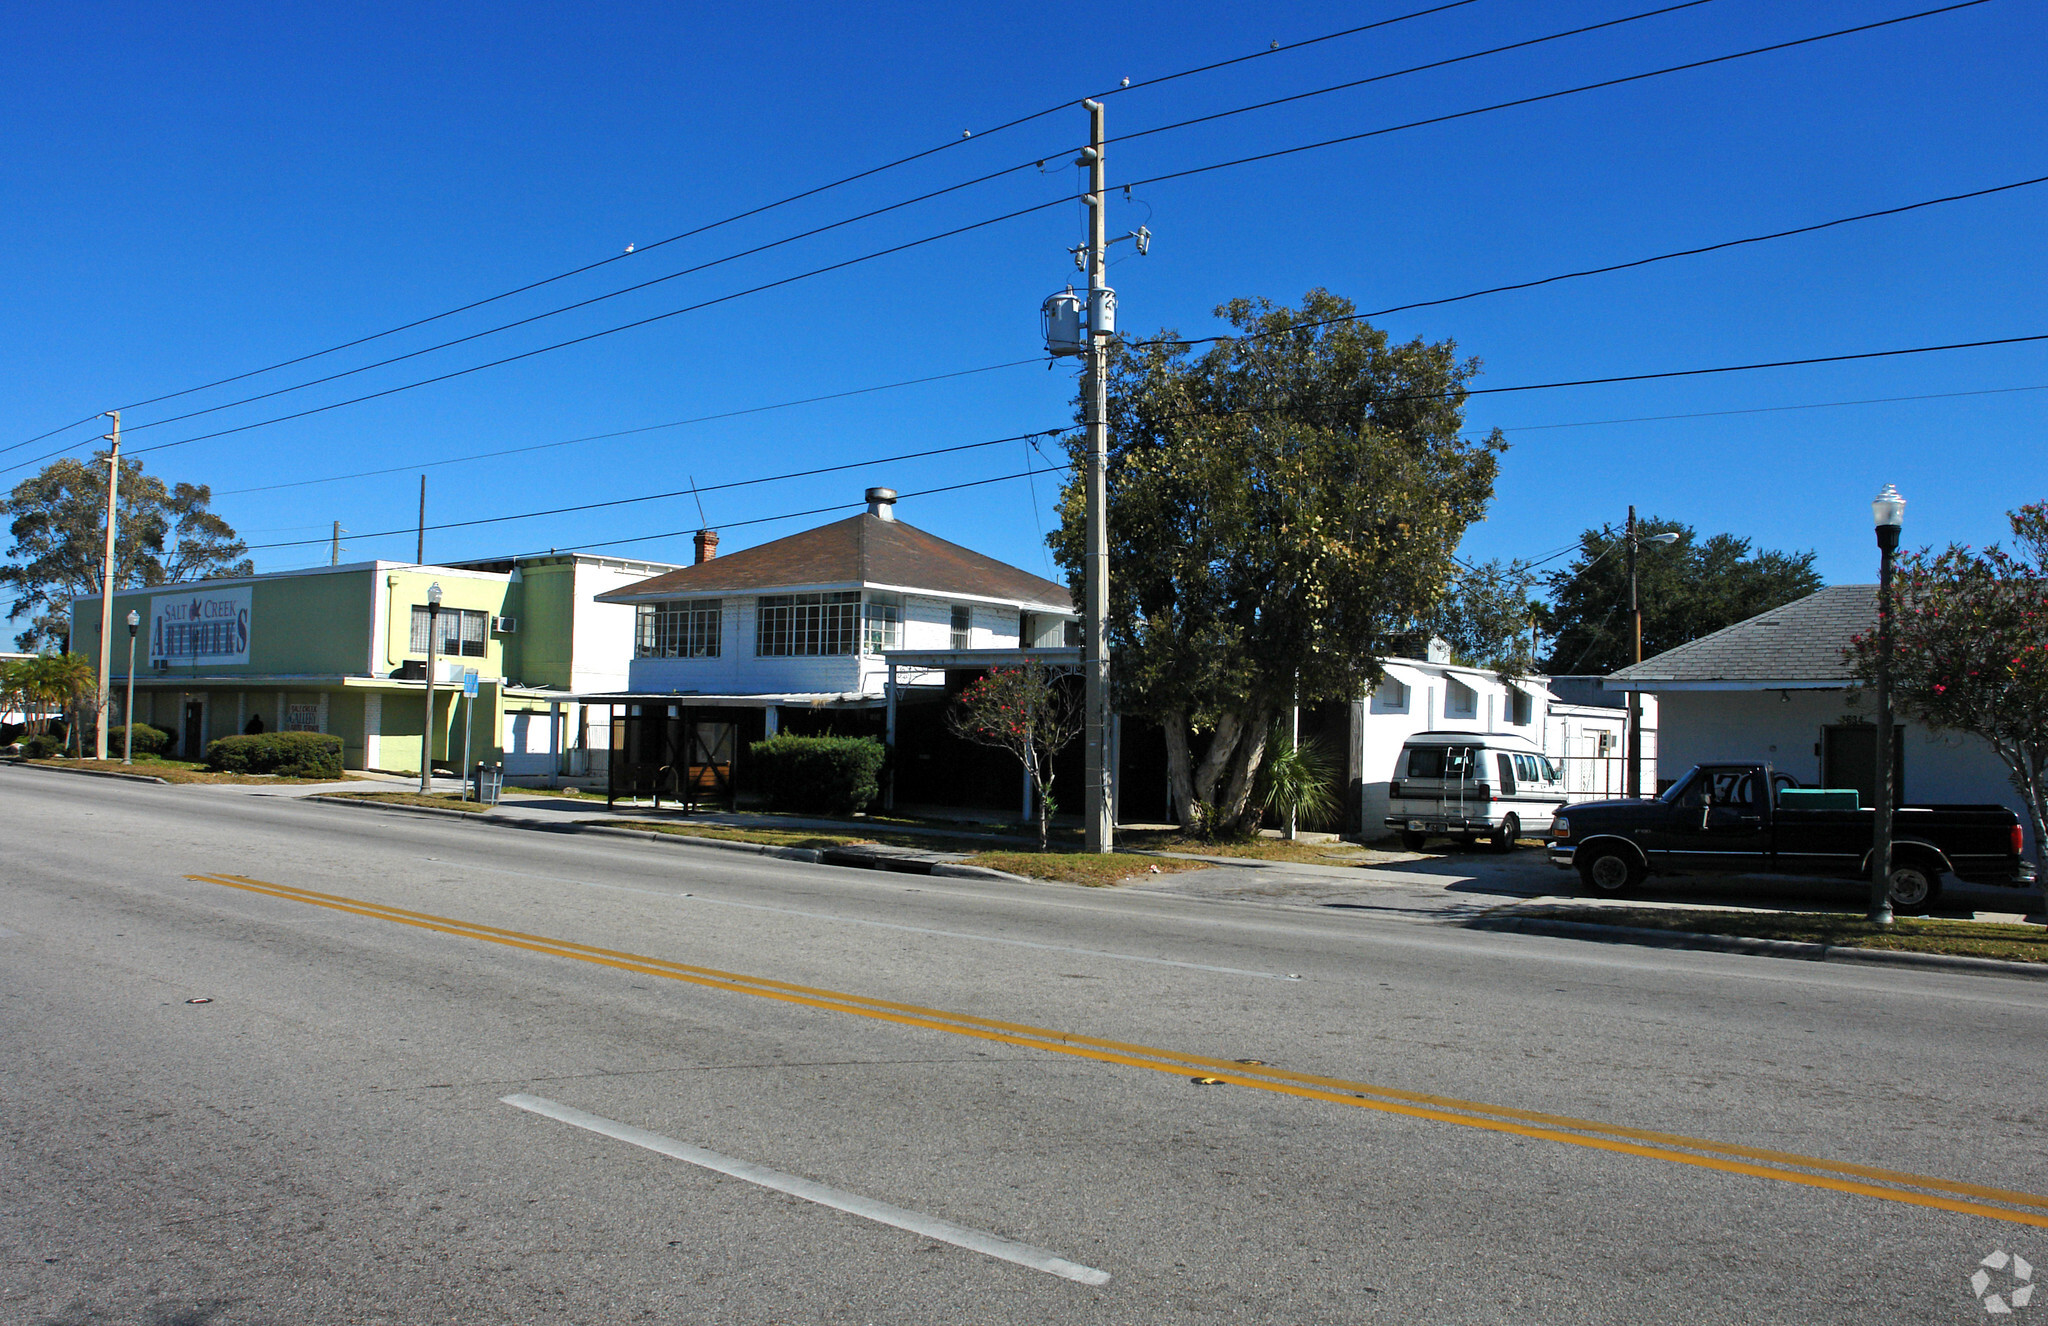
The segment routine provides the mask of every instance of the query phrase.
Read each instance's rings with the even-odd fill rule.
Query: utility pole
[[[331,566],[338,566],[341,549],[341,536],[344,532],[337,519],[332,526]]]
[[[120,416],[118,411],[112,411],[103,416],[112,418],[112,432],[105,437],[112,444],[107,461],[109,467],[104,550],[102,572],[96,727],[96,758],[103,761],[108,758],[108,732],[107,713],[110,684],[110,638],[113,606],[112,599],[115,566],[116,512],[120,458]]]
[[[1104,107],[1100,101],[1088,100],[1091,139],[1081,158],[1089,166],[1089,233],[1087,259],[1089,310],[1084,381],[1086,442],[1085,493],[1086,512],[1084,662],[1085,709],[1084,835],[1086,851],[1105,854],[1114,850],[1113,804],[1109,786],[1108,711],[1109,685],[1106,628],[1108,600],[1108,555],[1106,521],[1106,460],[1107,444],[1106,361],[1109,337],[1114,334],[1114,297],[1106,282],[1106,197]]]
[[[1628,700],[1625,787],[1626,795],[1633,798],[1641,795],[1641,721],[1640,692],[1632,687],[1628,692]],[[1636,566],[1637,536],[1635,509],[1633,505],[1629,507],[1626,533],[1629,604],[1632,626],[1632,661],[1637,664],[1642,663],[1642,615],[1638,599]]]
[[[424,565],[424,526],[426,510],[426,476],[422,473],[420,480],[418,529],[418,539],[416,549],[416,565]]]

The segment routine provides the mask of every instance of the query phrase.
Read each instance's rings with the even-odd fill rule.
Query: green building
[[[121,723],[132,653],[136,720],[171,732],[179,756],[196,759],[213,739],[247,731],[306,730],[340,735],[346,768],[418,772],[426,715],[430,586],[441,586],[431,760],[452,770],[465,760],[504,764],[509,775],[579,775],[588,771],[593,737],[600,750],[608,738],[602,721],[593,731],[574,695],[624,688],[633,651],[634,607],[596,602],[596,597],[674,568],[666,564],[581,555],[547,555],[437,566],[374,562],[153,587],[114,595],[110,722]],[[71,650],[97,660],[101,599],[96,595],[73,602]],[[476,673],[478,695],[465,701],[462,684],[468,671]],[[125,627],[132,612],[136,623],[131,650]]]

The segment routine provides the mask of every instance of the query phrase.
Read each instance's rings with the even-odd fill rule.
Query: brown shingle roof
[[[1853,636],[1876,626],[1877,585],[1835,585],[1612,673],[1613,678],[1635,681],[1652,690],[1655,682],[1848,681],[1851,675],[1843,656]]]
[[[1038,606],[1055,611],[1072,611],[1067,588],[900,522],[863,514],[663,574],[599,597],[600,601],[627,602],[703,594],[772,593],[797,587],[880,585]]]

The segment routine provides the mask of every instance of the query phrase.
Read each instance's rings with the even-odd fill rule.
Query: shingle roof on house
[[[1639,682],[1732,682],[1755,681],[1810,682],[1847,681],[1851,678],[1843,656],[1853,636],[1877,625],[1876,585],[1832,585],[1811,595],[1612,673],[1611,679]]]
[[[898,521],[863,514],[672,571],[597,597],[604,602],[632,602],[699,594],[772,593],[800,587],[877,585],[1017,603],[1059,612],[1073,611],[1067,588]]]

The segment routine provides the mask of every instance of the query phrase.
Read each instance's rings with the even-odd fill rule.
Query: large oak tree
[[[1111,356],[1109,387],[1110,644],[1117,706],[1163,725],[1176,815],[1190,831],[1243,830],[1257,821],[1253,792],[1275,720],[1290,704],[1354,699],[1378,678],[1378,660],[1402,634],[1431,621],[1458,569],[1451,554],[1491,500],[1501,437],[1463,437],[1465,386],[1479,368],[1450,342],[1392,344],[1386,333],[1358,320],[1351,302],[1318,289],[1292,310],[1263,300],[1236,300],[1216,311],[1240,332],[1197,354],[1169,333]],[[1062,499],[1062,524],[1050,541],[1079,599],[1083,583],[1084,509],[1079,466]],[[1078,463],[1086,442],[1077,435],[1068,444]]]

